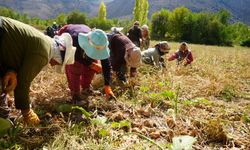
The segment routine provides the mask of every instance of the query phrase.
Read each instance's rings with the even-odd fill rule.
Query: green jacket
[[[0,16],[0,20],[2,18],[2,27],[5,32],[2,39],[2,43],[0,49],[0,64],[5,68],[11,70],[15,70],[17,73],[17,86],[14,92],[15,100],[15,104],[17,109],[28,109],[30,104],[29,99],[29,90],[32,80],[34,79],[44,66],[48,64],[50,54],[51,50],[51,44],[52,40],[36,29],[28,25],[12,19]]]

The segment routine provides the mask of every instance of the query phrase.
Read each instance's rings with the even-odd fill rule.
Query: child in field
[[[192,52],[190,51],[186,42],[182,42],[180,45],[179,49],[167,59],[169,60],[167,61],[171,61],[177,59],[177,65],[182,65],[186,66],[190,64],[190,66],[193,60]]]
[[[168,43],[169,42],[163,41],[156,44],[154,48],[150,48],[142,52],[142,62],[146,63],[144,64],[149,64],[154,66],[161,67],[165,68],[165,64],[163,56],[168,53],[169,53],[170,47]]]

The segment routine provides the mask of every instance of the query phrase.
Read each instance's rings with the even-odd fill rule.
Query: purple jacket
[[[110,58],[110,59],[113,71],[119,71],[121,66],[127,65],[126,64],[126,62],[124,58],[126,50],[133,48],[134,46],[133,42],[126,36],[124,34],[120,33],[115,33],[117,34],[108,35],[109,39]]]

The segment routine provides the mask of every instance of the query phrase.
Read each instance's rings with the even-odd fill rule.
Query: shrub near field
[[[172,142],[172,138],[182,135],[190,135],[197,139],[193,146],[196,149],[227,149],[232,148],[249,149],[250,141],[250,65],[249,57],[250,55],[250,49],[241,47],[221,47],[189,44],[194,56],[194,60],[192,67],[178,68],[175,61],[167,62],[167,69],[161,70],[143,64],[139,71],[136,86],[132,89],[125,89],[122,93],[120,88],[113,86],[114,91],[119,100],[107,102],[103,96],[92,97],[88,97],[90,104],[89,112],[92,116],[88,116],[84,111],[85,116],[83,120],[79,122],[75,122],[70,119],[73,114],[64,107],[57,108],[70,99],[68,95],[66,76],[55,74],[50,67],[42,71],[33,83],[31,90],[31,96],[35,109],[39,114],[43,120],[42,127],[38,128],[24,128],[17,132],[15,137],[8,137],[8,142],[4,141],[11,147],[54,149],[164,149],[169,148]],[[171,43],[171,53],[175,52],[180,43]],[[153,41],[151,47],[157,42]],[[98,90],[102,91],[103,86]]]

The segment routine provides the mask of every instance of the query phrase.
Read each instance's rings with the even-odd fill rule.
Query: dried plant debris
[[[25,127],[18,121],[21,115],[19,111],[15,109],[13,101],[13,96],[8,97],[9,118],[13,124],[7,125],[8,131],[4,131],[4,136],[0,138],[0,149],[11,149],[15,147],[19,149],[128,149],[164,149],[171,148],[171,145],[178,148],[187,141],[191,141],[187,145],[195,149],[250,149],[250,107],[249,94],[250,88],[249,83],[250,79],[249,58],[250,53],[249,49],[237,48],[219,47],[190,44],[195,55],[195,61],[193,65],[189,67],[176,67],[175,63],[166,63],[166,69],[157,69],[143,64],[138,70],[138,77],[133,80],[133,88],[129,87],[123,87],[115,83],[111,85],[114,93],[117,97],[117,101],[111,100],[106,100],[103,89],[103,80],[101,75],[96,76],[93,82],[94,89],[102,94],[85,96],[86,93],[82,93],[83,100],[88,102],[88,105],[76,104],[72,102],[65,75],[57,74],[49,67],[41,71],[32,84],[30,91],[30,98],[34,109],[41,119],[41,124],[37,127]],[[178,43],[171,43],[173,49],[178,48]],[[156,44],[153,40],[152,45]]]

